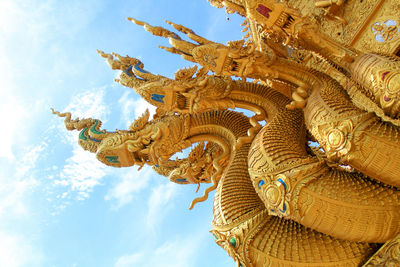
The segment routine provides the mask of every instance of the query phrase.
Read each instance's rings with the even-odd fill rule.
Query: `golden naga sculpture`
[[[400,129],[395,125],[384,122],[376,115],[356,107],[340,84],[328,75],[308,68],[284,58],[279,58],[275,54],[269,55],[245,46],[243,41],[231,43],[226,46],[217,43],[195,44],[175,38],[176,34],[169,36],[174,53],[184,54],[186,59],[191,56],[190,60],[198,63],[208,70],[212,71],[218,75],[234,76],[264,80],[268,79],[288,83],[293,86],[291,97],[293,101],[287,108],[304,108],[307,128],[326,151],[329,158],[351,166],[369,176],[382,182],[396,186],[400,186],[400,138],[399,140]],[[185,32],[190,31],[178,25],[173,24],[175,28]],[[386,131],[386,140],[381,141],[382,131]],[[151,30],[150,25],[146,28]]]
[[[371,13],[365,21],[354,22],[355,10],[361,3],[353,1],[300,1],[284,0],[277,2],[270,0],[209,0],[213,5],[244,16],[248,40],[232,41],[225,45],[208,40],[187,27],[170,22],[166,22],[192,40],[186,42],[175,32],[134,19],[128,19],[155,35],[168,38],[172,46],[163,48],[201,66],[178,70],[172,79],[144,70],[144,64],[137,59],[98,51],[112,69],[122,70],[117,82],[132,89],[158,110],[151,120],[148,110],[132,123],[128,130],[107,131],[101,129],[101,122],[96,119],[72,119],[70,113],[52,112],[64,118],[67,130],[79,130],[79,145],[95,154],[99,160],[109,166],[122,167],[151,165],[156,172],[179,184],[211,183],[202,196],[192,202],[191,209],[198,202],[206,200],[210,191],[215,190],[212,229],[217,244],[224,248],[239,266],[364,266],[400,265],[400,93],[400,60],[395,54],[400,46],[397,26],[400,21],[394,17],[385,17],[383,22],[376,17],[383,10],[399,6],[393,1],[380,1],[376,5],[364,4]],[[192,146],[192,150],[185,159],[170,160],[173,154]],[[382,43],[376,50],[363,50],[359,48],[366,41]],[[255,114],[248,117],[230,109],[244,108]],[[339,25],[344,29],[339,35],[331,33]],[[356,34],[350,30],[356,26],[360,28]]]

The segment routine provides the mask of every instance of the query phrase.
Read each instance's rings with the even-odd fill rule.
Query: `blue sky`
[[[155,175],[148,167],[138,173],[137,168],[114,169],[104,166],[97,161],[94,155],[82,150],[77,144],[77,134],[65,130],[61,119],[51,115],[50,107],[63,111],[71,111],[75,116],[100,118],[104,123],[103,127],[109,130],[126,128],[132,120],[143,112],[147,104],[132,91],[113,82],[117,74],[96,54],[96,49],[141,58],[147,70],[170,77],[179,68],[192,66],[177,56],[166,53],[156,46],[168,44],[166,40],[153,36],[126,20],[128,16],[166,27],[165,19],[187,26],[209,39],[222,42],[238,39],[242,36],[240,24],[243,19],[230,15],[229,22],[224,11],[210,6],[206,0],[183,0],[169,1],[153,0],[133,1],[67,0],[0,0],[0,109],[1,113],[0,190],[0,266],[113,266],[117,267],[130,266],[234,266],[234,262],[215,244],[211,234],[212,196],[207,202],[198,204],[192,212],[188,210],[191,200],[198,196],[195,192],[196,186],[171,185],[166,178]]]

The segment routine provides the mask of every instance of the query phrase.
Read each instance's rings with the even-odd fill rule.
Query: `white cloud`
[[[185,267],[196,266],[196,254],[199,248],[205,239],[210,237],[208,231],[202,231],[204,232],[194,233],[181,238],[177,238],[167,241],[156,247],[150,247],[145,250],[122,256],[118,258],[114,266],[117,267],[142,266],[161,267]]]
[[[97,11],[102,8],[103,3],[97,3],[93,5],[92,1],[87,1],[71,0],[66,3],[49,0],[35,1],[37,0],[2,0],[0,3],[0,31],[7,35],[25,33],[24,37],[37,42],[43,42],[55,34],[69,35],[72,39],[77,32],[93,20]],[[61,7],[63,11],[62,19],[60,20],[59,15],[54,11]],[[33,45],[31,42],[29,45]]]
[[[179,191],[178,184],[170,183],[165,183],[167,184],[162,184],[157,187],[153,189],[148,202],[148,211],[147,215],[146,220],[147,221],[146,226],[148,230],[155,230],[155,226],[162,225],[162,221],[168,212],[173,206],[173,199]]]
[[[90,118],[90,117],[94,118],[103,119],[109,115],[110,111],[106,104],[104,100],[106,87],[104,85],[103,87],[90,89],[76,95],[72,98],[69,104],[64,110],[70,112],[76,117],[85,118]]]
[[[17,77],[21,71],[16,65],[14,54],[7,53],[6,37],[3,33],[0,43],[0,78],[1,82],[0,99],[0,140],[1,149],[0,154],[1,162],[0,189],[0,265],[13,267],[22,266],[41,266],[42,253],[38,244],[33,239],[36,230],[33,226],[37,212],[33,212],[33,193],[40,183],[36,176],[38,172],[37,167],[38,161],[47,146],[46,142],[42,141],[38,144],[32,144],[37,136],[31,132],[37,118],[37,111],[42,108],[43,100],[39,99],[33,102],[31,98],[25,98],[17,84]],[[12,1],[0,1],[0,32],[13,34],[16,28],[10,18],[26,23],[18,9],[18,5]],[[30,45],[29,40],[25,44]],[[14,46],[8,44],[8,48]]]
[[[30,202],[32,198],[31,194],[38,185],[38,180],[35,176],[35,170],[37,166],[37,162],[44,149],[48,145],[44,142],[38,145],[25,147],[23,151],[18,153],[17,160],[6,160],[6,166],[2,166],[2,172],[0,175],[0,233],[0,266],[14,267],[25,266],[40,266],[44,254],[40,250],[39,246],[33,244],[32,239],[35,230],[31,228],[32,221],[26,226],[26,222],[33,219],[35,215],[32,211],[32,206]],[[17,230],[21,224],[24,225],[22,229]]]
[[[170,266],[177,267],[187,267],[195,264],[192,260],[193,255],[197,249],[200,240],[199,236],[189,236],[184,239],[179,239],[167,242],[166,242],[161,246],[155,250],[155,254],[158,259],[158,263],[156,264],[161,266],[161,264],[166,267]]]
[[[7,34],[8,33],[12,33],[15,26],[16,16],[22,15],[21,9],[20,9],[18,4],[14,1],[1,1],[0,4],[0,31]]]
[[[133,199],[135,194],[139,193],[148,186],[151,176],[154,172],[149,166],[145,166],[142,170],[138,171],[136,167],[129,168],[122,171],[119,175],[117,183],[110,189],[105,197],[105,200],[113,200],[117,202],[113,208],[118,209],[123,206],[130,203]]]
[[[171,183],[167,183],[159,185],[153,189],[149,197],[148,204],[148,211],[146,219],[146,226],[143,230],[146,237],[142,245],[142,249],[129,254],[121,255],[115,262],[114,267],[146,266],[157,267],[186,267],[197,266],[196,263],[197,252],[204,243],[204,240],[210,236],[207,230],[209,226],[207,225],[182,237],[177,236],[173,238],[168,238],[167,241],[158,242],[160,236],[154,235],[155,225],[162,225],[164,217],[169,214],[174,206],[173,201],[177,196],[179,185]]]
[[[73,150],[73,155],[65,161],[66,163],[62,170],[60,174],[60,178],[55,180],[55,183],[61,185],[68,186],[71,192],[75,192],[78,194],[77,199],[80,200],[86,199],[89,196],[88,193],[92,192],[94,187],[100,184],[103,178],[107,173],[106,166],[97,160],[94,154],[84,150],[79,145],[75,144]]]
[[[31,171],[29,170],[35,169],[37,160],[43,152],[47,147],[47,143],[43,142],[41,144],[34,146],[32,146],[26,147],[21,160],[20,158],[17,164],[19,166],[18,167],[16,171],[16,175],[19,177],[24,177]]]
[[[39,182],[34,173],[38,159],[48,145],[43,141],[40,145],[25,147],[18,157],[18,160],[12,161],[8,161],[7,168],[3,168],[3,171],[0,175],[0,222],[6,218],[11,219],[15,217],[28,216],[28,204],[27,200],[34,188],[38,186]]]
[[[116,173],[115,169],[111,169],[98,161],[94,154],[84,150],[78,145],[77,141],[78,131],[67,132],[61,122],[58,126],[59,131],[63,133],[61,140],[66,140],[67,144],[73,147],[72,152],[72,156],[66,160],[66,164],[62,167],[58,177],[54,177],[54,184],[66,187],[68,191],[68,197],[62,192],[57,196],[64,199],[70,197],[72,193],[76,193],[78,199],[82,200],[87,198],[94,187],[102,183],[102,180],[107,174]],[[81,93],[73,97],[69,105],[63,110],[73,113],[73,119],[78,118],[99,118],[105,123],[110,112],[110,110],[105,103],[105,93],[106,87],[94,88]],[[119,181],[114,187],[110,189],[105,197],[106,200],[116,200],[115,208],[117,209],[131,202],[135,194],[146,187],[152,171],[150,168],[144,168],[139,174],[135,168],[131,168],[123,171]],[[129,90],[119,99],[119,103],[122,108],[122,118],[128,126],[134,118],[140,116],[148,107],[154,114],[155,108],[142,99],[135,100],[129,97]]]
[[[123,96],[119,99],[118,103],[121,105],[122,113],[122,119],[126,127],[129,127],[132,122],[132,121],[140,116],[144,113],[146,109],[149,109],[151,117],[155,112],[155,107],[151,105],[142,98],[136,99],[135,99],[129,96],[133,93],[128,91],[123,94]]]
[[[0,219],[10,219],[15,217],[19,217],[27,215],[28,211],[27,210],[26,195],[29,194],[32,189],[37,183],[35,179],[31,177],[21,179],[20,177],[15,177],[15,180],[13,181],[2,176],[0,179],[1,186],[0,195]]]
[[[27,139],[29,134],[28,129],[38,117],[37,111],[42,110],[43,106],[38,106],[36,102],[43,102],[49,93],[37,97],[36,93],[24,92],[23,87],[30,87],[29,81],[33,76],[33,80],[37,80],[36,75],[50,76],[55,79],[57,75],[48,75],[54,72],[55,66],[50,67],[46,62],[48,52],[57,46],[46,47],[46,55],[42,56],[43,44],[55,44],[54,40],[48,40],[54,38],[55,33],[62,34],[64,39],[68,33],[75,39],[75,33],[91,21],[96,10],[102,6],[101,2],[93,6],[87,1],[71,0],[67,4],[60,2],[48,0],[41,1],[31,0],[1,0],[0,5],[0,32],[2,37],[0,41],[0,78],[1,82],[0,99],[0,140],[1,149],[0,156],[10,159],[15,158],[15,144]],[[59,18],[55,10],[57,5],[65,5],[63,9],[63,20]],[[63,53],[57,53],[57,60],[51,59],[57,67],[62,63]],[[75,70],[69,65],[69,72]],[[43,81],[43,86],[48,87],[47,83]],[[30,96],[36,97],[35,102]],[[44,90],[38,87],[38,91]],[[67,72],[64,68],[63,73]]]
[[[143,253],[135,253],[128,255],[124,255],[119,258],[116,262],[115,265],[115,267],[128,267],[136,265],[143,259],[144,255]]]
[[[28,112],[23,106],[19,100],[5,92],[5,94],[0,93],[1,102],[0,109],[0,114],[2,114],[0,121],[0,144],[2,148],[0,151],[0,157],[5,157],[12,160],[15,156],[13,152],[12,148],[18,139],[17,137],[20,135],[21,128],[24,127],[24,121],[27,117]],[[2,88],[3,86],[7,87],[7,84],[2,84]],[[5,81],[1,78],[0,76],[0,80]],[[0,70],[1,73],[1,67]]]
[[[70,132],[66,131],[66,129],[60,129],[63,134],[64,138],[72,148],[72,156],[66,160],[66,164],[62,167],[58,178],[54,179],[54,184],[67,187],[69,194],[73,192],[77,194],[77,199],[80,200],[86,199],[93,190],[94,187],[101,184],[103,177],[107,175],[108,170],[106,166],[97,160],[96,155],[84,150],[78,144],[78,131]],[[83,118],[104,118],[108,115],[109,111],[108,107],[104,104],[105,87],[101,88],[94,88],[79,94],[73,97],[70,103],[65,109],[73,114],[73,119],[78,117]],[[61,192],[58,198],[66,198],[65,192]],[[60,128],[64,126],[60,123]]]
[[[2,148],[0,151],[0,157],[5,157],[12,160],[14,156],[12,148],[18,138],[24,130],[27,118],[29,113],[25,103],[18,98],[15,93],[16,89],[13,82],[13,72],[10,71],[10,67],[11,63],[9,57],[2,46],[0,41],[0,58],[3,58],[0,62],[0,78],[1,82],[0,99],[0,114],[3,114],[0,118],[0,144]],[[1,20],[1,13],[0,16],[0,25],[2,25]],[[0,12],[2,12],[1,3],[0,5]]]
[[[43,260],[43,256],[42,252],[38,250],[36,246],[35,246],[26,240],[28,239],[24,236],[4,232],[0,232],[0,266],[14,267],[27,266],[40,266]]]

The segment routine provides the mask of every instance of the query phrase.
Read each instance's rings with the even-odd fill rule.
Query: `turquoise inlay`
[[[178,182],[184,183],[188,181],[185,179],[176,179],[177,183]]]
[[[98,135],[102,134],[106,134],[103,132],[97,131],[96,127],[98,126],[99,122],[99,120],[95,120],[95,124],[90,128],[90,132],[91,132]]]
[[[118,159],[118,156],[105,156],[106,160],[110,163],[120,163]]]
[[[264,180],[260,180],[258,184],[258,187],[261,188],[261,186],[265,184],[265,181]]]
[[[231,239],[230,237],[229,243],[234,247],[238,246],[237,245],[237,242],[235,238],[233,236]]]
[[[89,139],[92,141],[96,142],[100,142],[102,141],[94,138],[91,138],[89,135]]]
[[[132,76],[131,72],[132,70],[132,66],[130,66],[125,70],[123,71],[124,73],[131,77]]]
[[[152,94],[152,95],[151,99],[158,102],[164,103],[163,98],[165,97],[164,95],[156,94]]]
[[[283,207],[283,211],[282,209],[281,212],[285,212],[286,210],[286,204],[284,203]]]
[[[283,185],[285,190],[287,189],[287,187],[284,181],[280,178],[276,181],[278,181]]]
[[[88,129],[88,127],[86,127],[80,132],[79,136],[79,140],[80,139],[84,141],[88,140],[87,139],[87,136],[86,138],[85,133]]]
[[[143,73],[148,73],[150,72],[146,71],[139,67],[141,63],[140,60],[139,62],[135,64],[134,68],[139,71]]]

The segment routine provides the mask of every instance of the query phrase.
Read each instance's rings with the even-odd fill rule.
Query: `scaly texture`
[[[398,234],[400,227],[400,192],[394,186],[400,186],[400,86],[400,59],[383,53],[397,53],[400,42],[398,12],[400,5],[398,1],[286,0],[209,0],[214,5],[245,17],[246,40],[229,41],[225,46],[198,35],[187,27],[167,21],[176,30],[186,35],[186,41],[175,32],[131,18],[127,18],[155,35],[168,38],[172,47],[160,47],[202,66],[198,71],[196,66],[176,71],[174,80],[150,73],[138,59],[98,51],[112,69],[121,70],[118,83],[131,88],[148,102],[157,107],[157,114],[150,120],[149,111],[133,122],[128,129],[110,132],[101,129],[101,121],[93,119],[71,120],[71,114],[54,112],[65,119],[67,130],[80,130],[79,143],[84,149],[94,153],[101,162],[114,167],[142,166],[148,164],[175,183],[213,183],[200,198],[195,199],[191,206],[206,199],[211,191],[215,189],[213,231],[217,241],[239,265],[246,266],[359,266],[377,249],[375,245],[350,241],[387,242],[368,263],[368,266],[380,264],[398,264],[398,238],[386,241]],[[186,159],[170,160],[173,154],[196,143]],[[226,109],[242,108],[255,113],[250,118]],[[319,142],[321,149],[309,149],[306,144],[310,140]],[[246,83],[247,78],[254,79],[253,83]],[[241,77],[242,81],[235,80],[232,76]],[[263,129],[260,122],[268,123]],[[215,75],[206,75],[210,70]]]
[[[269,124],[262,129],[254,140],[249,155],[249,172],[257,192],[265,204],[270,214],[292,219],[310,228],[335,237],[352,241],[385,242],[400,232],[400,191],[342,169],[329,168],[325,163],[307,154],[305,147],[305,132],[302,112],[282,110]]]
[[[304,110],[307,127],[324,148],[329,158],[351,166],[368,176],[384,183],[396,186],[400,186],[400,142],[400,128],[388,122],[384,122],[372,114],[358,109],[352,103],[349,97],[343,89],[336,83],[332,81],[310,95],[307,106]]]

